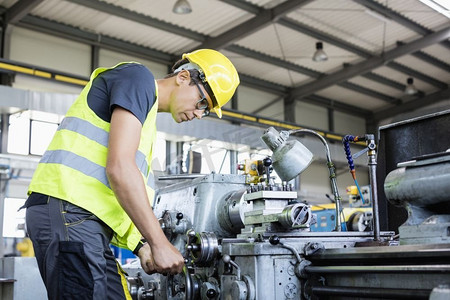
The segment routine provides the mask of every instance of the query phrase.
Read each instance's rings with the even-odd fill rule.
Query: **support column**
[[[0,117],[1,117],[0,124],[0,153],[7,153],[8,140],[9,122],[10,115],[5,113],[2,113]]]
[[[334,116],[334,109],[330,108],[327,109],[328,115],[328,130],[329,132],[333,132],[335,131]]]
[[[1,58],[8,59],[9,59],[10,55],[10,47],[11,37],[12,25],[5,24],[3,19],[2,22],[1,33],[1,37],[0,54]]]
[[[238,152],[234,150],[230,150],[229,152],[230,156],[230,174],[237,174],[238,153]],[[234,110],[238,110],[238,102],[237,89],[236,91],[231,99],[231,108]],[[232,124],[240,124],[237,122],[233,121]]]
[[[370,134],[374,134],[375,135],[375,139],[377,142],[378,138],[378,123],[372,118],[367,118],[366,121],[366,125],[365,123],[366,129],[366,133]]]
[[[176,174],[182,174],[183,152],[183,148],[184,142],[176,142]]]
[[[286,96],[288,97],[284,98],[284,120],[287,122],[295,123],[296,122],[295,117],[295,98],[294,98],[290,96]]]
[[[4,23],[4,20],[2,20],[3,24],[1,26],[1,30],[0,51],[0,58],[7,59],[9,59],[10,53],[10,46],[11,34],[12,26]],[[13,73],[0,72],[0,83],[1,85],[12,86],[15,77]]]
[[[333,132],[335,131],[334,116],[334,109],[330,108],[327,108],[328,118],[328,130],[329,132]],[[335,143],[335,141],[330,139],[329,138],[328,143],[333,144]]]
[[[237,174],[238,155],[238,152],[234,150],[230,150],[229,152],[230,156],[230,174]]]
[[[99,67],[99,53],[100,49],[98,46],[94,45],[92,46],[91,47],[91,72],[95,70],[95,69]]]

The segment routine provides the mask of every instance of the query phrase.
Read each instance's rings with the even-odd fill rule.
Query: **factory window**
[[[157,132],[157,134],[155,144],[153,147],[153,154],[151,166],[153,171],[164,171],[166,168],[166,140],[161,132]]]
[[[230,174],[230,165],[229,152],[223,146],[221,142],[217,141],[202,140],[198,142],[191,144],[185,143],[183,149],[183,157],[187,157],[189,151],[193,151],[201,154],[201,174],[207,174],[213,172],[224,174]],[[186,158],[184,159],[183,172],[187,172]]]
[[[13,237],[20,238],[25,236],[25,226],[24,228],[25,220],[25,209],[18,211],[18,210],[24,203],[26,199],[12,198],[5,198],[4,201],[3,226],[3,237]]]
[[[30,124],[30,111],[25,111],[10,115],[9,120],[8,143],[7,152],[17,154],[29,155],[29,146]]]
[[[50,143],[53,136],[56,131],[58,124],[32,120],[31,123],[31,131],[30,150],[30,154],[38,155],[42,155],[45,151]]]
[[[25,111],[11,115],[9,120],[8,147],[7,151],[10,153],[28,155],[30,154],[35,155],[41,155],[44,153],[57,129],[58,125],[62,121],[62,116],[45,112],[33,111]]]

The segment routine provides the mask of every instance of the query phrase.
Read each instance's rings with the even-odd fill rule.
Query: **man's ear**
[[[189,84],[191,79],[189,71],[185,70],[181,70],[176,76],[176,82],[178,85],[185,84]]]

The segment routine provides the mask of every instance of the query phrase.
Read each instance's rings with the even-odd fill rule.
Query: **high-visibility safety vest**
[[[98,68],[92,73],[90,80],[81,93],[69,109],[53,138],[47,150],[42,157],[33,176],[28,193],[36,192],[62,199],[81,207],[93,213],[104,222],[115,232],[112,243],[117,246],[134,250],[140,240],[141,235],[119,203],[112,190],[106,174],[106,168],[110,123],[101,119],[92,111],[87,102],[87,96],[93,81],[99,74],[113,68]],[[154,178],[151,168],[152,148],[156,135],[156,119],[158,102],[157,97],[143,124],[139,146],[135,156],[136,164],[142,174],[149,200],[153,203],[154,193]]]

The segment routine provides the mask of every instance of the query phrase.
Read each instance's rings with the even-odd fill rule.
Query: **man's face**
[[[193,120],[194,118],[201,119],[212,107],[212,101],[201,83],[189,85],[191,78],[188,71],[183,70],[178,74],[176,79],[178,85],[171,100],[170,110],[173,118],[177,123]]]

